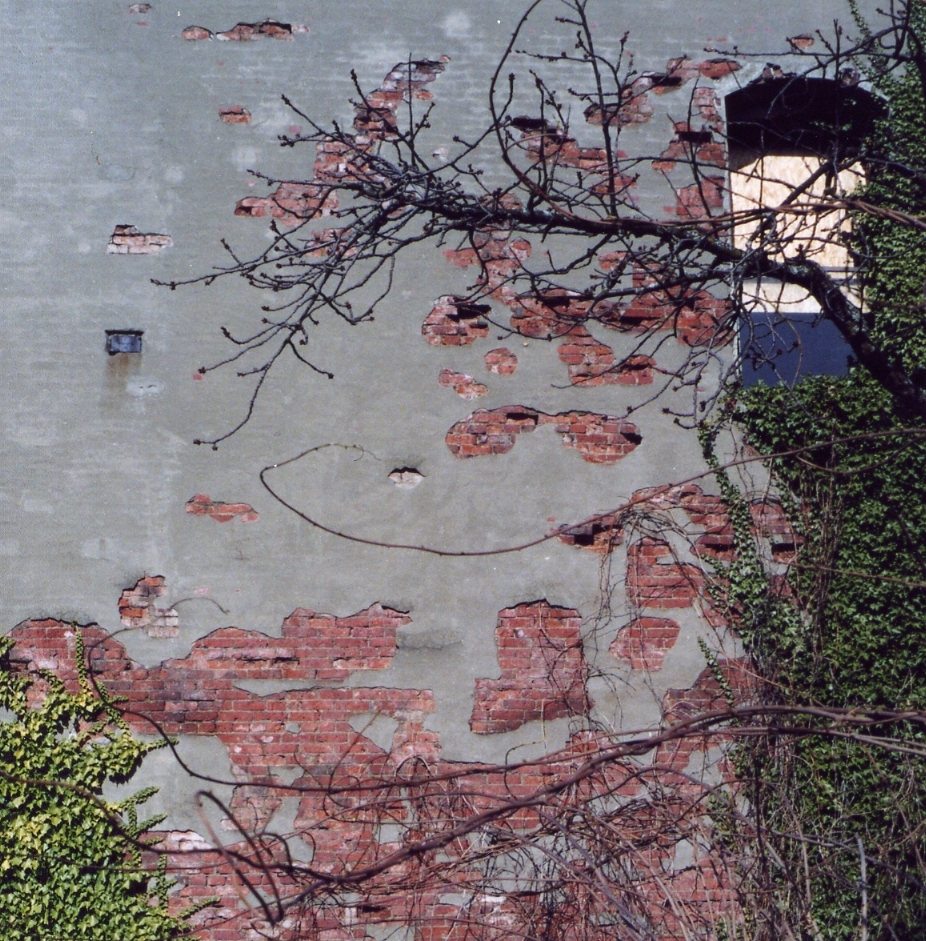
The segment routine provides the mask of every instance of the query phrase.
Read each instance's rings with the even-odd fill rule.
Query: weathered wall
[[[268,219],[287,198],[298,209],[315,191],[295,188],[272,202],[248,168],[306,182],[318,171],[307,151],[280,150],[276,137],[301,123],[279,100],[284,92],[320,121],[352,119],[350,68],[371,91],[407,57],[449,57],[433,82],[435,147],[475,135],[485,124],[485,82],[521,9],[506,2],[351,3],[246,2],[153,4],[142,12],[108,1],[2,6],[5,108],[0,226],[4,296],[2,382],[3,488],[0,494],[3,630],[17,629],[23,658],[45,666],[64,662],[67,620],[100,625],[110,684],[182,738],[189,762],[238,781],[272,773],[288,781],[337,760],[337,749],[362,734],[361,763],[384,752],[472,762],[533,754],[564,744],[578,718],[646,725],[697,683],[704,669],[696,638],[723,639],[704,612],[703,582],[689,545],[595,523],[520,552],[479,558],[442,558],[348,542],[310,527],[275,502],[256,479],[261,468],[327,444],[272,478],[285,498],[328,526],[369,539],[466,550],[511,546],[614,507],[645,488],[680,480],[704,470],[697,442],[652,402],[621,422],[626,405],[643,403],[689,347],[676,340],[617,374],[608,369],[630,340],[599,325],[554,340],[531,309],[494,309],[524,335],[500,336],[476,317],[458,319],[447,299],[470,283],[472,258],[432,250],[404,263],[374,323],[353,327],[324,320],[311,336],[314,362],[335,374],[330,381],[292,365],[274,375],[247,426],[215,452],[191,444],[231,428],[246,407],[248,388],[228,371],[199,375],[197,369],[228,355],[219,328],[247,329],[261,300],[232,280],[170,292],[150,282],[198,275],[223,262],[220,238],[247,254],[266,244]],[[634,186],[639,203],[682,218],[696,211],[692,192],[666,183],[684,149],[676,133],[694,101],[693,123],[722,128],[722,96],[763,67],[754,61],[733,74],[703,47],[772,48],[848,14],[840,1],[780,4],[771,23],[767,4],[746,0],[690,4],[636,0],[595,10],[602,51],[628,30],[640,69],[664,70],[671,59],[687,56],[681,89],[642,96],[621,146],[661,158]],[[727,524],[712,498],[691,489],[663,499],[665,512],[696,535],[704,552],[723,552]],[[147,771],[166,785],[160,799],[178,830],[197,830],[188,786],[158,757]],[[281,36],[271,28],[252,41],[181,34],[193,23],[215,34],[269,18],[306,27]],[[105,329],[144,329],[142,356],[107,356]],[[615,587],[603,621],[599,562],[608,548]],[[560,47],[549,16],[527,35],[538,48]],[[711,319],[708,302],[681,331],[693,343]],[[725,158],[715,139],[698,157],[717,164],[718,202]],[[498,264],[530,246],[498,242]],[[268,799],[254,812],[266,822],[281,806]],[[415,487],[394,471],[411,468],[423,476]],[[285,811],[308,821],[309,806]],[[645,324],[651,310],[627,312]]]

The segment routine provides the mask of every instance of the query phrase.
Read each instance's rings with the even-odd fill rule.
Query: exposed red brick
[[[538,425],[540,413],[532,409],[514,406],[491,410],[479,409],[466,419],[453,425],[445,439],[447,445],[456,457],[463,458],[492,454],[505,454],[513,448],[517,436],[522,433],[532,432]]]
[[[706,78],[715,80],[723,78],[735,72],[740,70],[741,66],[736,60],[725,58],[716,58],[699,63],[697,67],[700,74]]]
[[[669,59],[664,72],[645,72],[641,79],[641,83],[647,83],[652,92],[658,95],[662,95],[680,88],[689,81],[699,75],[699,66],[692,59],[685,57]]]
[[[474,707],[470,721],[471,730],[478,734],[490,734],[513,730],[532,720],[550,720],[588,714],[589,702],[585,687],[589,671],[582,652],[581,621],[577,610],[552,606],[545,600],[500,611],[495,634],[501,676],[497,679],[477,679]]]
[[[692,483],[667,487],[646,488],[636,491],[633,496],[633,501],[662,509],[681,507],[695,526],[702,527],[711,532],[726,531],[731,524],[723,498],[719,495],[705,494],[699,485]]]
[[[708,667],[701,672],[691,689],[669,689],[664,696],[663,705],[663,714],[668,721],[676,721],[687,718],[700,712],[727,708],[726,696],[712,669]],[[747,658],[720,659],[718,666],[725,682],[740,701],[747,699],[757,688],[757,676],[751,669]]]
[[[652,117],[653,109],[647,102],[647,93],[652,87],[652,80],[641,76],[634,81],[630,87],[624,89],[620,102],[607,105],[603,108],[597,104],[590,105],[584,112],[586,121],[594,125],[606,124],[613,127],[619,127],[647,122]]]
[[[485,318],[492,311],[489,305],[468,302],[462,298],[446,295],[439,298],[422,325],[422,334],[431,345],[457,346],[470,345],[477,339],[488,337],[489,325]]]
[[[534,338],[549,339],[565,336],[587,320],[594,320],[612,326],[619,318],[618,307],[608,302],[593,303],[587,298],[577,293],[563,290],[551,290],[540,294],[529,295],[524,294],[511,299],[509,306],[513,309],[510,321],[511,329],[521,335]]]
[[[623,269],[629,257],[628,252],[619,250],[600,254],[598,260],[599,266],[602,272],[609,272],[618,269]]]
[[[725,179],[721,176],[703,176],[698,182],[677,189],[676,205],[672,207],[666,207],[666,211],[682,219],[695,221],[710,218],[714,210],[723,208],[723,195]]]
[[[236,203],[234,214],[238,216],[265,217],[269,215],[287,226],[294,226],[318,216],[327,216],[338,207],[337,193],[328,186],[316,183],[283,182],[273,194],[267,197],[245,197]]]
[[[490,351],[484,355],[484,360],[487,370],[491,373],[499,375],[510,375],[515,372],[518,364],[517,356],[508,349],[503,347]]]
[[[314,165],[314,180],[318,182],[329,183],[363,179],[375,174],[369,167],[369,156],[375,145],[371,138],[358,136],[350,142],[328,140],[317,143]]]
[[[720,659],[717,665],[726,689],[721,686],[712,668],[705,668],[690,689],[669,689],[663,698],[662,711],[666,722],[678,722],[706,712],[721,711],[729,709],[728,695],[732,693],[734,704],[743,704],[752,700],[758,687],[757,680],[746,658]],[[690,736],[661,744],[657,749],[655,762],[665,768],[684,772],[696,754],[723,743],[723,737],[715,733],[698,737]],[[728,762],[721,761],[722,771],[728,783],[733,782],[734,776]]]
[[[785,513],[781,503],[776,500],[764,499],[750,503],[750,509],[755,533],[768,543],[774,561],[783,563],[792,562],[804,540],[803,536],[797,532]]]
[[[443,387],[451,389],[463,399],[470,400],[484,395],[488,390],[484,384],[476,382],[473,377],[466,374],[456,372],[445,368],[440,371],[438,383]]]
[[[556,431],[562,435],[562,441],[565,446],[576,449],[588,463],[613,464],[635,449],[643,440],[632,422],[601,414],[575,411],[552,416],[541,416],[541,423],[553,423]]]
[[[103,677],[111,691],[127,694],[134,710],[142,705],[147,713],[169,724],[173,734],[222,734],[221,710],[230,710],[227,718],[242,735],[258,735],[261,708],[250,714],[236,714],[236,701],[255,699],[258,707],[262,699],[234,688],[235,681],[250,679],[340,681],[359,670],[383,670],[390,666],[396,650],[396,629],[411,622],[406,614],[376,604],[358,614],[341,618],[300,608],[284,620],[280,638],[236,628],[222,628],[194,642],[188,656],[147,670],[128,661],[123,646],[96,626],[83,629],[92,669]],[[14,629],[18,662],[26,668],[53,668],[68,680],[77,674],[67,660],[73,657],[73,628],[57,620],[27,621]],[[146,576],[119,599],[120,616],[125,626],[145,626],[143,620],[153,621],[164,611],[154,608],[154,600],[167,592],[162,576]],[[299,690],[316,693],[322,698],[339,690]]]
[[[617,361],[612,348],[595,339],[582,325],[572,328],[558,348],[558,354],[561,361],[567,365],[571,385],[594,386],[608,384],[640,385],[652,383],[654,361],[651,357],[639,355]]]
[[[520,145],[532,162],[542,164],[551,169],[558,167],[571,167],[591,176],[583,181],[589,191],[600,194],[612,192],[625,202],[631,202],[630,190],[636,186],[636,177],[621,172],[619,163],[613,163],[609,169],[607,151],[603,148],[581,148],[574,138],[538,119],[520,117],[512,120],[512,126],[521,131]],[[627,154],[619,150],[612,156],[617,162],[626,158]]]
[[[166,579],[162,576],[145,576],[137,581],[132,588],[124,590],[118,602],[120,620],[125,627],[133,629],[143,629],[149,636],[162,638],[177,636],[179,629],[177,611],[172,608],[161,608],[156,605],[155,599],[167,594]]]
[[[530,241],[519,237],[511,239],[509,229],[486,229],[475,232],[472,237],[472,245],[443,251],[445,258],[457,267],[479,266],[480,270],[477,283],[491,298],[510,304],[513,292],[507,283],[530,256],[532,248]]]
[[[238,105],[226,107],[219,109],[220,120],[225,123],[234,124],[245,124],[250,123],[251,117],[251,113],[242,106]]]
[[[623,541],[623,524],[620,517],[612,514],[604,514],[591,517],[584,521],[559,531],[558,538],[565,544],[601,554],[608,554]]]
[[[184,40],[194,41],[211,39],[213,35],[211,31],[203,27],[193,25],[186,28],[182,31],[181,35]]]
[[[815,43],[814,37],[808,34],[801,34],[796,36],[788,38],[788,42],[794,47],[801,50],[811,48]]]
[[[433,82],[445,69],[446,63],[450,61],[449,56],[442,56],[437,60],[421,60],[397,63],[383,81],[381,89],[385,91],[401,91],[403,95],[417,97],[427,100],[431,97],[425,86]]]
[[[685,164],[709,165],[724,167],[726,163],[726,151],[722,142],[714,140],[712,131],[704,128],[698,130],[689,122],[679,122],[674,125],[675,131],[673,139],[658,160],[652,161],[653,169],[670,173],[680,161]]]
[[[626,590],[630,604],[638,608],[649,607],[663,609],[683,608],[691,606],[702,596],[705,580],[704,574],[696,566],[676,561],[667,542],[650,537],[646,537],[628,547],[627,554]]]
[[[222,41],[251,41],[266,36],[274,39],[290,41],[294,39],[292,25],[269,19],[258,23],[248,23],[240,22],[230,29],[215,34],[216,39]]]
[[[310,233],[308,240],[309,246],[315,246],[308,249],[307,254],[317,257],[329,257],[340,254],[341,258],[349,258],[355,255],[359,249],[356,243],[352,243],[351,238],[352,231],[350,227],[330,228],[316,230]]]
[[[261,217],[269,215],[290,227],[317,216],[327,216],[338,207],[337,193],[329,185],[348,179],[358,179],[373,173],[367,158],[379,142],[393,135],[397,129],[396,114],[399,104],[410,96],[418,98],[431,96],[422,86],[434,81],[444,69],[447,58],[443,57],[438,61],[423,60],[418,62],[397,64],[387,76],[380,88],[369,94],[363,103],[355,106],[354,128],[356,135],[343,141],[323,141],[317,144],[312,180],[307,182],[284,182],[270,197],[245,197],[236,204],[235,215]],[[243,41],[259,38],[264,35],[279,39],[293,39],[293,32],[306,32],[307,28],[267,20],[258,24],[241,23],[226,33],[218,34],[216,38]]]
[[[666,654],[676,643],[680,630],[680,625],[672,619],[651,617],[637,617],[620,629],[615,639],[609,647],[609,652],[617,659],[627,662],[633,670],[643,670],[654,672],[662,669]]]
[[[397,131],[397,120],[396,115],[399,105],[410,98],[429,100],[433,96],[424,86],[434,81],[444,70],[446,59],[438,60],[421,60],[413,62],[398,63],[388,74],[380,87],[369,94],[362,104],[355,106],[354,129],[361,135],[374,139],[384,139],[394,136]]]
[[[661,329],[674,331],[680,342],[690,346],[721,346],[731,341],[733,335],[729,325],[730,304],[728,300],[717,298],[705,291],[694,291],[672,285],[662,286],[649,272],[634,270],[632,283],[636,293],[632,301],[620,310],[616,318],[604,321],[605,327],[615,322],[622,327],[641,332]]]
[[[148,233],[141,233],[139,229],[132,225],[116,225],[106,248],[108,254],[156,254],[164,249],[173,245],[172,238],[167,235]]]
[[[705,127],[709,128],[719,133],[723,132],[724,126],[721,108],[721,101],[716,91],[708,86],[695,89],[692,98],[692,110],[698,117]]]
[[[721,495],[705,494],[697,484],[686,484],[672,489],[672,494],[694,525],[705,527],[708,532],[727,532],[731,528],[727,508]]]
[[[82,628],[91,670],[111,692],[129,697],[127,717],[135,731],[150,731],[145,714],[173,734],[214,735],[226,746],[238,784],[229,804],[240,824],[254,832],[264,828],[283,799],[294,795],[278,785],[301,768],[295,828],[314,850],[313,868],[322,872],[367,865],[404,844],[381,841],[377,825],[382,819],[408,828],[407,838],[417,838],[422,819],[439,825],[454,813],[459,800],[451,775],[437,788],[404,787],[395,802],[368,799],[371,792],[350,788],[409,776],[402,763],[415,756],[425,762],[429,775],[458,774],[467,766],[441,760],[436,736],[423,727],[435,705],[429,690],[316,687],[258,697],[234,685],[246,678],[310,677],[313,650],[330,670],[337,663],[331,659],[355,635],[361,642],[377,619],[372,608],[349,620],[300,611],[287,620],[282,638],[228,628],[195,642],[188,657],[147,669],[129,660],[121,644],[94,625]],[[496,632],[501,678],[478,681],[472,728],[484,734],[507,731],[529,721],[586,715],[589,707],[578,612],[541,601],[500,611]],[[344,910],[328,903],[304,911],[320,941],[363,941],[367,925],[416,923],[423,941],[461,941],[465,936],[484,937],[488,918],[503,918],[506,933],[519,928],[525,901],[501,895],[481,902],[482,869],[464,865],[472,846],[463,840],[445,845],[452,883],[418,882],[413,860],[366,884],[362,905]],[[642,776],[635,764],[609,760],[583,785],[603,794],[636,800],[621,834],[637,847],[636,864],[650,867],[659,880],[672,879],[673,842],[699,823],[688,811],[704,792],[680,773],[707,743],[692,739],[659,746],[654,768]],[[218,905],[197,915],[197,934],[205,941],[238,941],[259,927],[241,902],[239,881],[226,860],[195,832],[166,833],[158,850],[169,853],[171,870],[179,879],[175,905],[217,897]],[[564,752],[536,764],[494,770],[476,765],[466,778],[465,812],[479,813],[514,799],[527,798],[613,743],[611,736],[587,729],[572,735]],[[53,669],[71,689],[76,686],[73,627],[58,620],[24,622],[13,630],[12,666],[19,671]],[[706,670],[691,690],[670,690],[664,701],[669,718],[688,716],[694,708],[724,705],[723,690]],[[705,874],[690,878],[678,903],[697,911],[723,887],[720,877],[701,866]],[[249,843],[229,845],[243,854],[238,864],[254,888],[270,891],[275,847],[270,838],[259,866],[247,867]],[[360,649],[352,668],[380,668],[393,649],[389,628],[407,617],[380,608],[387,641],[378,649]],[[366,717],[389,717],[396,723],[391,741],[382,749],[362,732]],[[749,693],[747,666],[725,660],[720,667],[738,697]],[[538,810],[527,803],[506,821],[516,833],[542,824]],[[673,925],[656,905],[650,921],[668,931]],[[348,621],[359,621],[347,635],[336,636]],[[659,798],[647,795],[645,780],[650,780]],[[614,933],[609,927],[594,941],[606,941]],[[463,901],[449,901],[446,890],[453,889]],[[279,846],[279,865],[288,862]]]
[[[220,523],[227,522],[237,518],[240,522],[254,522],[259,519],[259,515],[250,505],[243,503],[229,503],[214,501],[206,494],[195,494],[185,505],[186,512],[196,515],[209,517]]]
[[[562,435],[562,441],[565,446],[578,450],[585,461],[592,463],[614,463],[635,449],[642,439],[633,423],[602,414],[577,411],[551,415],[521,406],[508,406],[490,410],[480,409],[456,424],[448,431],[445,440],[452,453],[460,458],[506,453],[512,449],[519,434],[532,432],[539,425],[553,425],[555,430]]]
[[[675,328],[679,341],[689,346],[707,346],[720,347],[732,341],[733,333],[729,319],[732,306],[729,300],[714,297],[706,292],[700,291],[689,296],[677,316]]]

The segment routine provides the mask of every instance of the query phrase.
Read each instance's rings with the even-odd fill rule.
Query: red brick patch
[[[623,542],[623,525],[620,517],[612,514],[604,514],[591,517],[584,521],[562,530],[558,536],[559,540],[565,544],[600,554],[607,554]]]
[[[254,522],[259,519],[259,515],[250,505],[242,503],[229,503],[214,501],[206,494],[195,494],[185,505],[186,512],[196,515],[209,517],[220,523],[228,522],[236,518],[242,522]]]
[[[242,106],[238,105],[226,107],[219,109],[219,117],[222,122],[232,124],[246,124],[250,122],[251,118],[251,113]]]
[[[215,34],[215,38],[220,41],[252,41],[263,37],[267,37],[279,40],[290,41],[294,39],[292,25],[270,19],[257,23],[248,23],[240,22],[230,29]]]
[[[168,235],[149,233],[143,233],[134,225],[116,225],[106,248],[108,254],[156,254],[164,249],[173,245],[172,238]]]
[[[458,297],[446,295],[439,298],[422,325],[421,333],[431,345],[457,346],[470,345],[477,339],[488,337],[489,325],[485,318],[491,311],[490,305],[472,303]]]
[[[182,31],[181,35],[183,39],[189,41],[206,40],[211,39],[213,35],[211,31],[203,27],[193,25],[186,28]]]
[[[487,393],[487,388],[484,384],[476,382],[473,377],[466,374],[456,372],[445,368],[440,371],[438,383],[443,387],[451,389],[459,396],[466,400],[471,400]]]
[[[651,357],[639,355],[628,357],[618,362],[612,348],[595,339],[583,325],[572,328],[558,348],[558,354],[561,361],[567,365],[570,384],[584,386],[596,386],[608,384],[640,385],[652,383],[654,361]]]
[[[487,370],[491,373],[501,375],[510,375],[515,372],[518,364],[517,356],[505,347],[493,350],[485,354],[484,359]]]
[[[642,439],[633,423],[602,414],[577,411],[551,415],[521,406],[508,406],[490,410],[480,409],[450,428],[445,439],[452,453],[460,458],[506,453],[512,449],[519,434],[532,432],[539,425],[553,425],[555,430],[562,435],[563,444],[578,451],[588,463],[613,464],[636,448]]]
[[[469,725],[476,734],[490,734],[513,730],[532,720],[550,720],[588,714],[589,702],[585,688],[588,672],[582,649],[581,621],[577,610],[552,606],[545,600],[500,611],[495,634],[501,676],[497,679],[476,679],[476,699]]]
[[[282,182],[274,193],[267,197],[245,197],[237,202],[234,213],[237,216],[264,217],[268,215],[287,226],[294,226],[318,216],[328,216],[338,205],[337,193],[328,186],[316,183]]]
[[[697,221],[710,218],[716,210],[723,209],[723,197],[725,178],[717,175],[711,176],[704,175],[698,182],[679,188],[676,195],[676,205],[672,207],[666,207],[665,211],[684,220]]]
[[[609,323],[617,318],[616,306],[607,302],[594,304],[588,298],[576,293],[563,290],[551,290],[540,294],[529,295],[524,294],[510,300],[512,311],[510,322],[511,329],[521,335],[534,338],[549,339],[565,336],[589,319]]]
[[[179,630],[177,612],[172,608],[161,608],[156,605],[155,599],[167,594],[166,579],[162,576],[145,576],[137,581],[133,588],[124,590],[118,602],[121,623],[127,628],[144,630],[150,637],[175,637]]]
[[[626,586],[629,603],[638,608],[652,607],[662,609],[685,608],[693,605],[701,596],[704,584],[704,575],[696,566],[674,560],[668,543],[648,536],[628,547]]]
[[[314,217],[330,215],[338,206],[338,195],[331,185],[346,179],[357,179],[373,172],[367,158],[379,142],[395,134],[397,127],[396,113],[400,104],[409,97],[429,99],[430,93],[424,87],[444,71],[446,56],[438,61],[422,61],[397,64],[387,76],[380,88],[370,93],[362,103],[355,105],[354,135],[342,141],[323,141],[317,144],[312,180],[303,182],[282,182],[270,197],[244,197],[235,206],[235,215],[258,217],[270,216],[287,226],[294,226]],[[279,39],[292,39],[293,32],[304,32],[305,28],[268,20],[260,24],[239,24],[226,34],[217,34],[218,39],[248,40],[267,35]]]
[[[587,122],[594,125],[606,124],[612,127],[620,127],[648,122],[652,116],[654,110],[647,100],[647,93],[654,85],[648,77],[640,77],[633,81],[632,85],[624,90],[620,102],[605,105],[603,109],[599,104],[590,105],[584,113]]]
[[[609,652],[617,659],[628,663],[633,670],[643,670],[654,672],[662,669],[666,654],[676,643],[680,630],[679,624],[672,619],[643,616],[635,619],[620,629],[615,639],[609,647]]]
[[[638,269],[633,272],[632,283],[636,293],[630,304],[620,310],[614,322],[617,326],[640,332],[655,330],[673,330],[681,343],[691,346],[721,346],[731,341],[732,335],[728,322],[730,310],[730,301],[715,297],[707,292],[679,288],[671,284],[661,284],[651,273]],[[604,321],[604,326],[611,326],[611,321]]]
[[[753,502],[750,506],[754,532],[768,543],[774,561],[783,563],[792,562],[805,539],[796,530],[786,515],[780,502],[768,499]]]

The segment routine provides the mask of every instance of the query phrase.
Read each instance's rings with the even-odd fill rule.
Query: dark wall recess
[[[144,331],[135,329],[118,329],[116,330],[106,330],[106,351],[110,356],[120,353],[135,353],[140,354],[142,350],[142,336]]]

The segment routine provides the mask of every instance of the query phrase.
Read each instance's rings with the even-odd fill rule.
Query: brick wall
[[[432,688],[391,688],[360,674],[384,672],[395,664],[398,631],[412,622],[408,614],[378,604],[346,618],[299,608],[283,620],[279,636],[227,626],[193,642],[187,655],[148,668],[132,660],[123,645],[94,624],[83,628],[92,675],[125,701],[126,716],[134,732],[216,737],[227,750],[236,785],[222,827],[251,886],[270,899],[274,891],[293,892],[310,877],[289,865],[284,842],[273,836],[275,818],[292,809],[290,839],[318,873],[329,874],[375,864],[403,847],[512,800],[525,800],[487,833],[516,845],[547,824],[531,796],[613,746],[613,739],[590,726],[592,657],[578,607],[560,607],[541,599],[501,609],[494,630],[499,676],[474,678],[470,730],[483,737],[515,732],[530,722],[573,721],[563,753],[503,769],[443,759]],[[703,291],[679,291],[619,251],[602,251],[594,261],[597,272],[626,271],[634,296],[593,305],[581,292],[516,289],[511,281],[536,251],[528,240],[498,228],[481,230],[442,252],[446,263],[473,273],[476,295],[441,294],[429,309],[409,312],[434,356],[430,381],[468,401],[491,390],[452,359],[476,348],[494,385],[515,374],[519,358],[506,346],[482,352],[493,331],[549,342],[565,371],[570,406],[584,387],[652,385],[661,371],[657,356],[625,351],[647,330],[691,347],[726,343],[727,303]],[[365,941],[388,927],[414,922],[416,941],[552,936],[542,898],[480,894],[484,870],[476,841],[461,837],[385,871],[351,901],[332,893],[322,902],[310,901],[271,932],[248,906],[228,856],[215,853],[200,833],[164,833],[180,883],[176,904],[218,896],[219,906],[198,915],[204,941],[265,937]],[[616,574],[628,602],[607,651],[632,673],[658,674],[678,642],[681,617],[698,610],[712,627],[725,626],[709,588],[716,588],[711,562],[731,560],[735,547],[732,526],[720,499],[692,485],[634,493],[632,499],[677,531],[673,512],[685,517],[692,552],[678,552],[674,542],[636,524],[634,513],[603,513],[557,529],[553,543],[586,550],[588,565],[617,566],[615,549],[626,545],[626,570]],[[658,746],[652,767],[615,760],[543,809],[565,810],[601,795],[601,808],[622,801],[630,810],[619,822],[636,855],[634,865],[654,878],[640,889],[642,899],[663,899],[668,884],[680,899],[675,907],[645,903],[657,937],[684,937],[685,918],[718,903],[730,882],[715,858],[676,867],[677,844],[693,835],[701,792],[683,773],[705,755],[708,740],[689,739]],[[376,89],[355,102],[349,143],[321,141],[306,179],[272,183],[272,193],[239,199],[233,212],[293,227],[338,212],[333,184],[371,173],[367,155],[396,136],[402,103],[429,100],[448,59],[397,63]],[[621,101],[585,110],[588,123],[628,127],[647,123],[675,89],[690,86],[687,118],[672,121],[671,138],[644,171],[673,176],[696,162],[718,170],[725,165],[719,98],[710,85],[740,68],[732,59],[693,60],[681,57],[636,78]],[[648,430],[615,415],[575,408],[552,414],[524,404],[474,410],[451,425],[444,442],[457,459],[505,455],[521,436],[547,425],[588,464],[613,465],[644,445]],[[535,117],[512,122],[524,157],[536,168],[551,163],[580,172],[591,194],[613,192],[629,207],[637,197],[638,178],[607,167],[607,155]],[[51,670],[75,688],[74,626],[55,619],[28,620],[15,628],[14,666],[20,671]],[[117,602],[121,625],[156,639],[176,636],[180,619],[163,576],[144,575]],[[775,562],[791,558],[801,542],[778,503],[759,501],[750,506],[755,530]],[[698,185],[675,185],[676,201],[665,213],[675,219],[703,219],[723,208],[723,176],[708,171]],[[192,25],[181,34],[188,42],[292,40],[306,28],[269,19],[216,31]],[[706,669],[690,689],[669,689],[661,703],[668,720],[724,706],[724,690]],[[563,887],[558,905],[590,938],[613,939],[617,928],[593,920],[605,914],[579,881]],[[195,494],[185,505],[186,514],[236,526],[259,520],[254,507]],[[112,254],[155,254],[172,245],[171,237],[119,224],[105,249]],[[315,229],[308,250],[315,259],[350,250],[349,228]],[[744,661],[723,661],[720,669],[738,696],[748,696],[755,686]],[[253,119],[242,105],[218,107],[221,122],[244,125]],[[246,687],[256,681],[290,682],[297,688],[261,696]],[[486,197],[519,208],[512,195]]]
[[[371,866],[402,849],[407,840],[440,833],[443,826],[530,796],[574,772],[578,764],[611,745],[610,736],[578,731],[561,754],[506,770],[442,760],[439,737],[425,727],[435,705],[431,691],[339,686],[351,671],[385,669],[395,652],[395,629],[409,622],[407,615],[376,605],[352,617],[339,618],[300,608],[285,620],[280,638],[229,627],[196,642],[187,657],[147,669],[130,660],[120,642],[95,626],[82,627],[92,675],[114,693],[128,697],[126,716],[135,731],[150,733],[153,724],[168,734],[215,735],[227,748],[237,784],[221,828],[231,842],[222,855],[197,833],[176,831],[162,834],[179,886],[175,904],[216,897],[219,903],[196,916],[199,936],[208,941],[233,941],[260,936],[263,914],[244,905],[229,852],[242,854],[234,868],[268,898],[295,892],[299,886],[272,822],[285,803],[295,801],[289,848],[311,860],[312,871],[334,873]],[[302,905],[268,936],[293,939],[311,928],[321,938],[364,938],[369,925],[414,923],[420,936],[438,941],[484,934],[487,911],[516,933],[534,924],[542,912],[512,896],[478,902],[483,873],[466,839],[446,843],[439,852],[413,858],[371,880],[350,901]],[[610,761],[585,780],[583,794],[620,794],[628,809],[620,824],[624,839],[637,846],[636,890],[663,898],[668,883],[681,900],[674,909],[650,911],[650,920],[669,932],[689,907],[717,901],[727,884],[714,859],[679,869],[672,860],[692,828],[684,809],[704,795],[691,779],[680,775],[710,743],[692,739],[660,746],[651,773],[631,761]],[[528,721],[584,716],[589,707],[579,612],[540,601],[501,610],[495,632],[501,677],[476,680],[472,730],[488,735],[511,730]],[[54,670],[72,689],[76,687],[73,625],[48,619],[25,622],[14,630],[13,668]],[[705,669],[691,690],[669,690],[663,706],[671,719],[722,706],[724,694],[712,673]],[[496,833],[526,838],[574,798],[570,792],[539,807],[529,800],[499,820]],[[319,686],[260,697],[236,686],[245,679],[313,678]],[[741,691],[751,687],[746,664],[732,661],[721,666],[730,685]],[[377,744],[363,732],[385,716],[393,722],[390,740]],[[561,889],[565,914],[575,892],[584,898],[583,880],[567,881]],[[236,839],[239,827],[260,838],[262,849]]]
[[[633,423],[612,416],[587,412],[569,412],[551,415],[530,408],[512,406],[488,410],[480,409],[451,427],[445,438],[448,447],[455,456],[463,459],[480,456],[505,454],[513,448],[518,436],[532,432],[539,426],[552,425],[566,447],[577,450],[588,463],[613,464],[633,451],[640,443],[642,439]]]
[[[470,723],[471,730],[479,734],[489,734],[517,729],[526,722],[542,719],[549,720],[586,714],[589,706],[585,685],[588,673],[582,650],[581,623],[578,611],[554,606],[542,601],[506,609],[500,612],[495,634],[501,676],[497,679],[477,679],[475,701]]]

